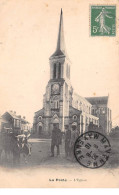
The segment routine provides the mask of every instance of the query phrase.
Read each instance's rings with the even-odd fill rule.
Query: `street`
[[[29,143],[31,146],[31,155],[27,157],[27,163],[25,162],[25,158],[24,158],[22,153],[20,156],[20,164],[16,165],[16,168],[39,168],[47,167],[56,168],[60,167],[67,168],[76,168],[81,169],[82,167],[74,158],[73,162],[71,159],[66,159],[65,155],[64,144],[64,140],[62,141],[62,145],[60,145],[60,154],[58,157],[56,154],[56,146],[55,149],[55,155],[54,157],[50,157],[51,153],[51,139],[32,138],[29,139]],[[102,168],[117,167],[118,165],[119,154],[114,144],[115,142],[114,143],[111,139],[110,142],[111,140],[112,151],[109,159],[106,163]],[[4,152],[3,150],[1,157],[1,165],[2,167],[15,168],[13,165],[13,158],[12,154],[8,155],[6,159],[6,157]]]
[[[56,152],[56,146],[55,149],[55,155],[54,157],[50,157],[51,153],[50,151],[51,149],[51,140],[49,139],[41,139],[35,138],[37,139],[30,139],[29,142],[30,143],[32,144],[32,150],[31,155],[28,160],[28,165],[26,166],[32,166],[32,167],[34,166],[35,167],[40,165],[45,166],[55,166],[55,165],[66,167],[64,166],[71,165],[72,167],[72,163],[71,161],[66,159],[65,157],[64,142],[60,146],[60,156],[57,156],[56,154],[57,150]],[[79,167],[79,165],[76,161],[74,162],[73,163],[73,164],[77,164]]]
[[[29,143],[33,145],[32,146],[31,156],[28,157],[28,162],[29,163],[25,164],[24,157],[23,159],[21,154],[21,161],[20,166],[22,167],[26,166],[27,167],[50,167],[55,168],[59,167],[68,168],[66,167],[74,168],[74,167],[79,169],[83,167],[75,160],[72,163],[71,159],[69,160],[68,161],[65,157],[65,151],[64,140],[62,141],[62,145],[60,145],[60,156],[57,156],[56,153],[56,146],[55,149],[55,157],[50,157],[51,153],[50,151],[51,149],[51,140],[49,139],[31,138],[30,140],[29,138]],[[103,168],[116,167],[118,163],[119,156],[119,152],[115,151],[115,148],[113,140],[110,140],[112,148],[112,152],[111,152],[109,160],[108,160]]]
[[[74,166],[74,164],[78,166],[79,168],[79,164],[76,161],[76,159],[73,163],[71,160],[67,160],[65,157],[64,142],[64,140],[61,146],[60,144],[60,156],[58,156],[56,155],[57,153],[56,148],[55,146],[55,156],[54,157],[50,157],[51,153],[51,139],[46,139],[34,138],[30,138],[29,140],[29,144],[30,144],[32,149],[31,150],[31,155],[27,157],[27,163],[25,162],[25,158],[24,158],[22,153],[20,156],[20,165],[17,166],[17,168],[32,167],[32,168],[42,167],[53,167],[58,165],[59,166],[67,167],[68,166]],[[9,167],[13,168],[13,156],[10,154],[9,156],[8,154],[7,161],[4,152],[4,150],[1,157],[1,165],[4,167]]]

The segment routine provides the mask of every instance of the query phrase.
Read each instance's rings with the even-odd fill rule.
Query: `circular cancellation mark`
[[[93,131],[89,131],[79,136],[75,143],[74,148],[74,154],[77,160],[82,166],[93,169],[96,168],[102,167],[106,162],[109,158],[109,155],[111,151],[111,146],[109,140],[102,134],[98,132]]]

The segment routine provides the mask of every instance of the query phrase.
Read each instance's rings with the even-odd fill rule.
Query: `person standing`
[[[71,159],[73,162],[75,158],[74,157],[74,148],[75,142],[79,135],[79,134],[75,125],[72,126],[71,135],[71,139],[70,143],[71,151]]]
[[[60,128],[59,130],[56,124],[54,124],[52,132],[51,148],[51,157],[54,157],[54,149],[56,145],[57,149],[57,156],[60,155],[60,150],[59,145],[61,145],[61,138],[62,136]]]
[[[13,149],[13,166],[15,167],[20,165],[20,147],[18,141],[17,136],[13,135],[12,142],[13,140],[13,147],[12,145]]]
[[[65,136],[65,156],[68,157],[69,157],[70,153],[70,146],[71,134],[71,130],[70,130],[68,125],[66,125],[65,128],[66,129]]]

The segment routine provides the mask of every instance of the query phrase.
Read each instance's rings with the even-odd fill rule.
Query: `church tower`
[[[64,37],[63,20],[63,13],[61,8],[60,20],[59,25],[59,29],[57,43],[55,52],[53,53],[49,59],[50,69],[50,79],[46,88],[46,92],[44,96],[44,111],[45,119],[44,123],[46,131],[51,131],[53,128],[53,124],[56,123],[61,130],[64,131],[64,126],[68,124],[69,124],[69,114],[70,94],[71,89],[70,78],[70,61],[67,55],[65,45]]]
[[[47,135],[51,135],[53,128],[53,124],[57,124],[58,128],[60,128],[62,132],[65,131],[65,125],[69,125],[69,128],[77,129],[80,135],[81,134],[88,130],[89,125],[91,124],[95,125],[96,129],[100,124],[105,130],[105,120],[107,121],[108,125],[107,129],[109,130],[109,126],[111,126],[111,111],[107,107],[107,103],[108,97],[96,97],[86,98],[82,97],[75,92],[71,85],[70,80],[70,61],[67,54],[65,46],[64,34],[63,23],[63,13],[61,8],[60,19],[58,33],[57,43],[55,52],[51,55],[49,59],[50,71],[50,78],[48,83],[46,87],[46,91],[43,98],[43,108],[35,112],[33,124],[33,131],[40,136]],[[98,104],[99,110],[99,116],[97,116],[97,112],[93,112],[97,106]],[[108,113],[109,117],[104,116],[104,111],[106,114],[108,109]],[[103,104],[103,109],[102,107]]]
[[[60,20],[59,25],[59,29],[57,43],[56,49],[55,51],[50,58],[50,78],[53,79],[59,79],[61,78],[68,81],[70,78],[70,63],[66,52],[64,36],[63,21],[63,13],[61,8]],[[56,62],[56,66],[55,64]]]

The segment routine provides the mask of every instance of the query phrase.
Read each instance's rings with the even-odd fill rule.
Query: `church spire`
[[[63,12],[61,8],[60,20],[59,25],[59,29],[57,43],[56,50],[51,57],[51,58],[57,56],[65,56],[66,55],[65,46],[64,36],[63,21]]]

